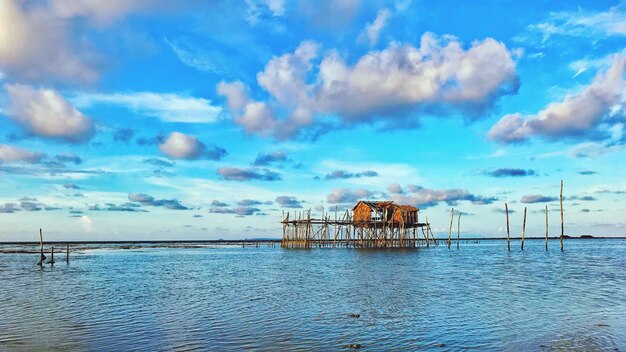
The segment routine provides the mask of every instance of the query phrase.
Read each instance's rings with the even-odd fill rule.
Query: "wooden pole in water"
[[[563,250],[564,228],[564,224],[563,207],[563,180],[561,180],[560,189],[560,205],[561,225],[561,229],[560,244],[560,248],[562,252]]]
[[[66,263],[70,264],[69,263],[69,243],[67,243],[66,246]]]
[[[454,215],[454,208],[452,208],[451,214],[451,218],[449,230],[449,234],[447,242],[448,248],[449,249],[450,249],[451,243],[451,233],[453,221]]]
[[[458,226],[457,231],[458,229],[457,236],[457,249],[459,249],[460,235],[460,225],[461,213],[459,213],[458,218]]]
[[[50,264],[53,265],[54,263],[54,247],[51,247],[51,255]]]
[[[510,236],[509,223],[509,219],[508,204],[506,203],[505,202],[506,220],[507,239],[507,243],[508,251],[510,251]]]
[[[546,204],[546,252],[548,249],[548,207]]]
[[[43,266],[45,257],[43,251],[43,244],[42,235],[42,231],[41,227],[39,232],[40,236],[40,260],[38,264],[41,266]]]
[[[523,227],[522,230],[521,245],[521,249],[523,252],[524,248],[524,243],[525,233],[526,217],[527,209],[525,206],[524,211]]]
[[[427,226],[426,233],[426,245],[428,249],[429,247],[429,225],[428,218],[426,215],[426,228]]]

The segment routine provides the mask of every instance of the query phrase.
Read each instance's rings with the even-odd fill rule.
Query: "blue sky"
[[[389,199],[419,207],[421,216],[428,215],[436,233],[446,232],[451,207],[463,212],[462,235],[504,236],[504,203],[509,202],[513,235],[519,231],[524,206],[529,209],[527,231],[531,236],[544,233],[544,207],[549,207],[551,231],[557,234],[559,182],[564,179],[567,234],[624,235],[626,117],[626,3],[618,1],[534,1],[298,1],[278,0],[218,1],[30,1],[0,0],[0,169],[3,185],[0,195],[0,241],[35,240],[38,227],[44,227],[48,240],[114,240],[279,237],[282,211],[350,209],[358,199]]]

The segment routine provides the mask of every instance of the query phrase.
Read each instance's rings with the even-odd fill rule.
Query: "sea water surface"
[[[35,254],[0,254],[0,351],[28,351],[47,350],[70,351],[182,351],[199,350],[222,351],[324,351],[349,350],[349,344],[361,344],[361,351],[456,350],[495,351],[626,351],[626,240],[621,239],[567,240],[564,252],[559,251],[556,241],[546,253],[542,241],[527,241],[525,251],[520,251],[518,241],[508,253],[505,241],[461,242],[458,251],[454,243],[450,250],[444,245],[414,250],[313,249],[301,250],[262,247],[208,246],[198,248],[107,247],[73,252],[67,265],[63,254],[57,254],[55,266],[37,267]]]

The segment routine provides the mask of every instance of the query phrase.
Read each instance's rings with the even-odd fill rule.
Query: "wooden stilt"
[[[43,266],[44,262],[46,258],[43,251],[43,242],[42,235],[42,231],[41,227],[39,232],[40,236],[40,256],[39,261],[37,264],[41,266]]]
[[[459,249],[460,235],[460,225],[461,213],[459,213],[458,218],[458,224],[457,241],[457,249]]]
[[[451,233],[454,216],[454,208],[452,208],[451,213],[451,218],[449,230],[449,234],[447,242],[448,248],[449,249],[450,249],[451,243]]]
[[[548,249],[548,207],[546,204],[546,252]]]
[[[507,239],[507,243],[508,251],[510,251],[510,236],[509,221],[509,217],[508,204],[506,203],[505,202],[506,219],[506,223]]]
[[[521,249],[523,252],[524,248],[524,243],[525,233],[526,217],[527,209],[525,206],[524,211],[523,226],[522,230],[521,245]]]
[[[564,224],[563,205],[563,180],[561,180],[560,189],[560,205],[561,225],[560,248],[562,252],[563,251],[564,243],[563,245],[564,237]]]
[[[427,215],[426,217],[426,240],[427,248],[429,248],[429,223]]]

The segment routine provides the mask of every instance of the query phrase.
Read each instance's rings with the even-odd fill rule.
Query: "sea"
[[[445,244],[414,249],[372,249],[338,248],[284,249],[263,243],[258,246],[222,245],[211,243],[153,243],[73,245],[67,264],[64,249],[58,247],[54,265],[37,266],[38,253],[16,253],[25,250],[37,251],[37,244],[0,244],[0,351],[353,351],[581,351],[626,351],[626,239],[574,239],[565,241],[564,251],[559,250],[558,241],[551,241],[547,252],[543,240],[526,240],[523,252],[518,240],[512,242],[510,252],[503,240],[481,240],[454,242],[449,250]]]

